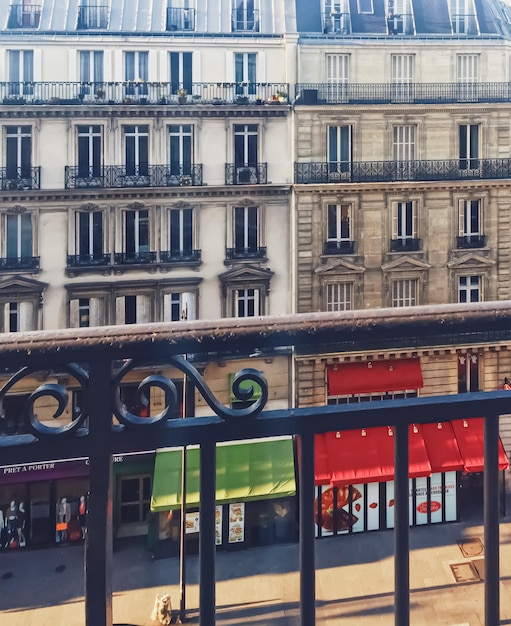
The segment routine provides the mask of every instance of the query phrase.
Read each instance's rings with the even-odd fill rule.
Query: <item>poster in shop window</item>
[[[367,483],[367,499],[365,508],[367,517],[367,530],[378,530],[380,526],[380,496],[379,483]]]
[[[244,503],[229,504],[229,542],[230,544],[244,541],[245,507]]]
[[[186,513],[185,524],[186,534],[193,534],[199,532],[199,512],[194,512],[192,513]]]
[[[421,477],[416,479],[415,484],[415,505],[416,525],[423,525],[428,523],[428,495],[427,478]],[[440,494],[440,499],[436,497],[435,498],[432,492],[430,506],[431,512],[441,512],[441,494]],[[413,506],[413,502],[411,502],[411,509]]]
[[[216,506],[215,519],[215,545],[222,545],[222,512],[223,506]]]

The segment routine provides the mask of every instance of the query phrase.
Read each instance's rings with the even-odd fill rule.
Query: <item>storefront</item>
[[[291,438],[285,437],[217,445],[216,508],[216,544],[220,550],[230,550],[259,545],[296,540],[296,490],[293,445]],[[182,449],[157,450],[155,465],[151,510],[155,513],[156,540],[154,550],[155,556],[169,556],[178,554],[181,523],[181,495]],[[200,492],[199,448],[193,447],[187,449],[186,500],[186,527],[188,552],[198,551]]]

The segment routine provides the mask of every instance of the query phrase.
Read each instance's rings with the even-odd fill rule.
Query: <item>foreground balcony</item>
[[[267,260],[267,247],[255,247],[245,248],[235,247],[233,248],[226,248],[226,260],[230,261],[239,260],[245,260],[249,261],[254,260],[262,262]]]
[[[350,240],[341,240],[337,241],[332,240],[323,242],[323,255],[327,256],[332,255],[353,254],[355,251],[355,242]]]
[[[113,188],[144,187],[175,187],[198,186],[202,185],[202,163],[189,166],[177,166],[161,165],[129,167],[119,165],[103,166],[96,168],[84,169],[77,166],[65,166],[65,189],[74,189]]]
[[[6,168],[0,168],[0,189],[5,191],[18,190],[34,190],[40,188],[40,167],[25,168],[17,167],[19,168],[8,167]]]
[[[26,256],[24,257],[6,257],[0,258],[0,270],[5,271],[32,271],[40,269],[40,256]]]
[[[443,160],[391,161],[375,161],[334,163],[324,162],[295,163],[295,184],[334,183],[388,182],[397,181],[438,181],[461,180],[504,179],[511,178],[511,158],[502,159],[479,159],[463,160],[457,159]]]

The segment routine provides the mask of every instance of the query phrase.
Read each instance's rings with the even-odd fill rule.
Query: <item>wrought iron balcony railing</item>
[[[255,9],[240,9],[232,9],[232,32],[259,32],[260,28],[259,23],[259,10]]]
[[[41,5],[20,3],[20,4],[11,4],[7,27],[10,28],[22,28],[33,29],[39,27],[41,14]]]
[[[130,252],[126,253],[114,253],[114,265],[152,265],[156,264],[157,260],[157,252]]]
[[[178,250],[160,251],[160,263],[165,264],[200,264],[201,260],[201,250],[188,249]]]
[[[375,161],[344,163],[315,162],[301,163],[295,163],[295,182],[299,184],[320,183],[349,183],[372,182],[415,181],[479,180],[490,179],[506,179],[511,178],[511,158],[501,159],[480,159],[469,161],[465,159],[400,161]]]
[[[296,104],[312,105],[317,104],[345,104],[349,105],[368,104],[397,104],[401,103],[416,104],[444,104],[473,102],[488,103],[509,102],[511,98],[511,82],[449,83],[364,83],[333,82],[331,83],[297,83],[295,93],[297,99]]]
[[[0,82],[0,103],[7,105],[92,105],[194,105],[230,105],[235,104],[250,105],[289,104],[289,85],[285,83],[226,82],[185,84],[170,82],[122,81],[118,82]]]
[[[166,31],[194,31],[195,29],[196,12],[194,8],[187,8],[167,7],[166,24]]]
[[[324,242],[323,247],[323,255],[353,254],[355,251],[355,242],[348,240],[343,240],[341,241],[328,241]]]
[[[32,270],[40,270],[40,256],[27,256],[25,257],[6,257],[0,258],[0,270],[4,270],[12,271],[17,270],[21,271]]]
[[[226,185],[264,184],[267,183],[267,163],[248,163],[246,164],[225,164],[225,181]]]
[[[226,260],[266,260],[267,256],[267,247],[259,247],[245,248],[236,247],[232,248],[226,248]]]
[[[77,28],[78,30],[101,29],[107,28],[108,22],[108,6],[92,6],[84,5],[78,7],[78,13]]]
[[[65,189],[74,189],[148,187],[198,186],[202,185],[202,164],[194,164],[196,165],[176,167],[167,165],[161,165],[129,167],[116,165],[93,168],[88,173],[87,168],[77,166],[65,166]]]
[[[102,267],[111,265],[111,254],[85,254],[67,255],[67,268],[75,268]]]
[[[390,249],[391,247],[391,252],[408,252],[417,251],[421,250],[421,239],[417,238],[400,238],[396,239],[392,239]]]
[[[351,18],[349,12],[331,11],[323,14],[323,32],[326,34],[331,33],[347,35],[351,33]]]
[[[459,249],[463,249],[482,248],[487,246],[487,237],[484,235],[466,235],[462,236],[458,236],[456,240],[456,247]]]
[[[5,191],[16,190],[34,190],[40,188],[40,167],[25,168],[25,167],[8,167],[4,168],[0,168],[0,189]]]

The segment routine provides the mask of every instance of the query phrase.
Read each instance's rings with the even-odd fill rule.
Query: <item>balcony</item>
[[[35,190],[40,188],[40,167],[25,168],[25,167],[8,167],[4,168],[0,168],[0,189],[4,191],[27,190]]]
[[[349,12],[332,11],[323,14],[323,32],[328,35],[329,33],[347,35],[351,33],[351,18]]]
[[[123,81],[119,82],[65,82],[0,82],[0,102],[5,105],[78,105],[140,105],[177,106],[218,105],[222,106],[235,104],[248,105],[276,105],[289,104],[289,85],[285,83],[261,83],[237,82],[194,83],[186,89],[186,93],[178,92],[182,85],[166,82]]]
[[[242,185],[265,184],[267,183],[267,163],[253,163],[249,164],[225,164],[225,185]]]
[[[98,167],[89,172],[78,166],[65,166],[65,189],[74,189],[117,188],[146,187],[198,186],[202,185],[202,164],[190,165],[192,166],[179,167],[160,165],[130,168],[115,165]]]
[[[86,5],[78,7],[78,11],[77,30],[91,30],[106,29],[108,24],[108,6],[89,6]]]
[[[487,246],[487,237],[484,235],[470,235],[458,236],[456,239],[456,247],[459,249],[466,249],[483,248]]]
[[[111,254],[87,254],[67,255],[67,268],[75,270],[86,269],[111,266]]]
[[[348,105],[371,104],[436,104],[477,103],[505,103],[511,101],[511,82],[454,83],[365,83],[331,82],[333,83],[296,83],[296,90],[297,104],[309,105],[340,104]]]
[[[341,241],[328,241],[324,242],[323,247],[323,255],[327,256],[330,255],[354,254],[355,250],[355,242],[348,240],[343,240]]]
[[[0,258],[0,270],[5,271],[38,271],[40,268],[40,257],[30,256],[25,257],[14,257]]]
[[[187,250],[180,250],[160,251],[160,265],[179,265],[198,266],[201,262],[201,250],[196,250],[191,249]]]
[[[41,5],[30,5],[22,3],[24,4],[12,4],[10,7],[9,17],[8,19],[7,28],[19,28],[34,29],[39,27],[41,14]]]
[[[447,160],[422,160],[401,162],[395,161],[375,161],[344,163],[315,162],[303,163],[295,163],[295,183],[300,184],[348,183],[408,181],[437,181],[460,180],[511,179],[511,158],[502,159],[475,159],[471,161],[455,159]]]
[[[231,23],[233,32],[259,32],[260,28],[259,23],[259,10],[255,9],[240,9],[232,9],[232,19]]]
[[[196,13],[194,8],[183,8],[167,7],[166,22],[166,31],[195,31]]]
[[[248,261],[252,260],[261,262],[265,262],[267,259],[267,247],[254,247],[246,248],[236,247],[234,248],[226,248],[226,260],[231,261],[247,260]]]
[[[126,266],[135,265],[139,266],[154,265],[157,263],[157,252],[130,252],[126,253],[114,253],[114,265],[119,266]]]
[[[421,250],[421,239],[417,238],[408,238],[392,239],[390,247],[391,252],[415,252]]]

